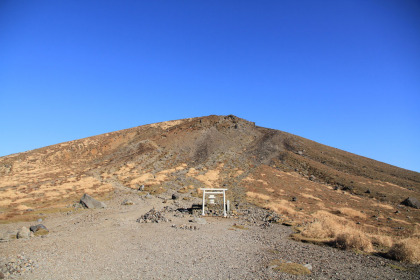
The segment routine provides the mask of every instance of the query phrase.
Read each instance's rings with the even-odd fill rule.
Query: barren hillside
[[[104,199],[112,198],[115,187],[135,189],[144,184],[144,190],[138,193],[154,195],[180,193],[188,200],[200,195],[199,187],[225,187],[229,189],[228,196],[234,210],[249,203],[277,212],[285,223],[294,224],[301,235],[295,238],[310,239],[315,237],[305,232],[312,223],[319,220],[320,213],[337,220],[341,225],[365,233],[379,252],[402,237],[419,237],[420,210],[400,205],[401,201],[408,197],[420,198],[420,174],[320,144],[285,132],[256,126],[251,122],[231,115],[201,117],[147,125],[59,144],[0,158],[0,218],[3,222],[38,219],[38,215],[58,211],[65,211],[85,193]],[[317,240],[331,240],[338,237],[334,234],[318,236]],[[379,237],[390,238],[390,242],[381,241]]]

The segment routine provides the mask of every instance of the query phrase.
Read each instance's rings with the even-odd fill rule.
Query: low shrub
[[[307,224],[303,227],[301,234],[305,237],[322,239],[329,238],[335,238],[339,233],[343,231],[346,224],[347,224],[346,220],[328,212],[324,211],[319,211],[312,215],[316,219],[312,222]]]
[[[391,248],[388,254],[389,254],[390,257],[399,261],[403,261],[416,264],[420,264],[420,239],[415,237],[410,237],[412,238],[407,238],[395,243]]]
[[[369,236],[373,244],[380,247],[385,247],[389,248],[393,246],[393,238],[387,235],[379,234],[370,234]]]
[[[337,235],[336,239],[336,243],[337,247],[344,249],[348,249],[359,250],[365,252],[372,252],[373,248],[372,243],[369,237],[364,233],[359,230],[350,228],[348,228],[344,232]]]
[[[313,222],[309,223],[303,227],[301,234],[303,237],[317,239],[330,239],[338,247],[344,249],[354,249],[366,252],[372,252],[373,248],[371,240],[365,233],[351,225],[347,219],[338,216],[325,211],[319,211],[312,215],[315,219]]]

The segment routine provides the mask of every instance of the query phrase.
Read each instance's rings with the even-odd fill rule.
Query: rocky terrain
[[[418,266],[394,261],[377,256],[359,254],[334,248],[293,241],[288,236],[293,232],[292,228],[275,223],[266,224],[265,217],[271,212],[250,206],[245,207],[241,213],[224,218],[215,216],[195,217],[182,209],[188,209],[190,204],[183,200],[173,200],[170,195],[146,197],[133,190],[116,189],[114,198],[107,201],[107,208],[91,209],[73,208],[73,211],[51,214],[41,221],[49,230],[49,234],[13,240],[0,243],[1,257],[0,268],[8,279],[188,279],[364,279],[415,279],[420,271]],[[2,230],[11,232],[24,226],[28,227],[36,222],[4,223]],[[286,265],[294,265],[298,269],[290,270]],[[124,200],[130,200],[132,204],[125,205]]]
[[[418,272],[420,229],[420,210],[416,207],[420,193],[420,174],[329,147],[285,132],[259,127],[253,123],[233,116],[209,116],[147,125],[73,141],[0,158],[0,235],[3,266],[6,273],[14,267],[25,269],[22,273],[13,272],[8,276],[38,279],[103,279],[108,278],[141,279],[291,279],[308,277],[318,279],[358,279],[362,277],[392,279],[414,279]],[[225,187],[232,207],[228,218],[208,217],[202,225],[192,207],[201,203],[202,187]],[[78,202],[85,193],[105,203],[107,207],[86,210]],[[41,223],[49,230],[41,234],[28,230],[29,239],[14,237],[22,226],[28,228]],[[389,258],[405,261],[399,264]],[[294,268],[300,276],[293,275]],[[402,204],[408,197],[410,202]]]

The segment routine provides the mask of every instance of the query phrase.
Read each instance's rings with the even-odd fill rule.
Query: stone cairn
[[[162,212],[157,211],[153,208],[145,214],[143,215],[139,218],[136,221],[140,223],[155,223],[166,222],[170,221],[162,214]]]

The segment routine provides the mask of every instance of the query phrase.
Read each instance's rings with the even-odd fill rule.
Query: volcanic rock
[[[420,209],[420,201],[414,197],[408,197],[408,198],[401,202],[401,204],[408,206],[413,208]]]
[[[85,208],[91,209],[100,208],[106,208],[106,204],[97,200],[93,198],[87,194],[84,194],[82,198],[80,200],[80,204]]]
[[[30,238],[30,233],[31,233],[29,229],[25,227],[23,227],[18,231],[17,236],[17,238],[20,239],[25,239]]]

